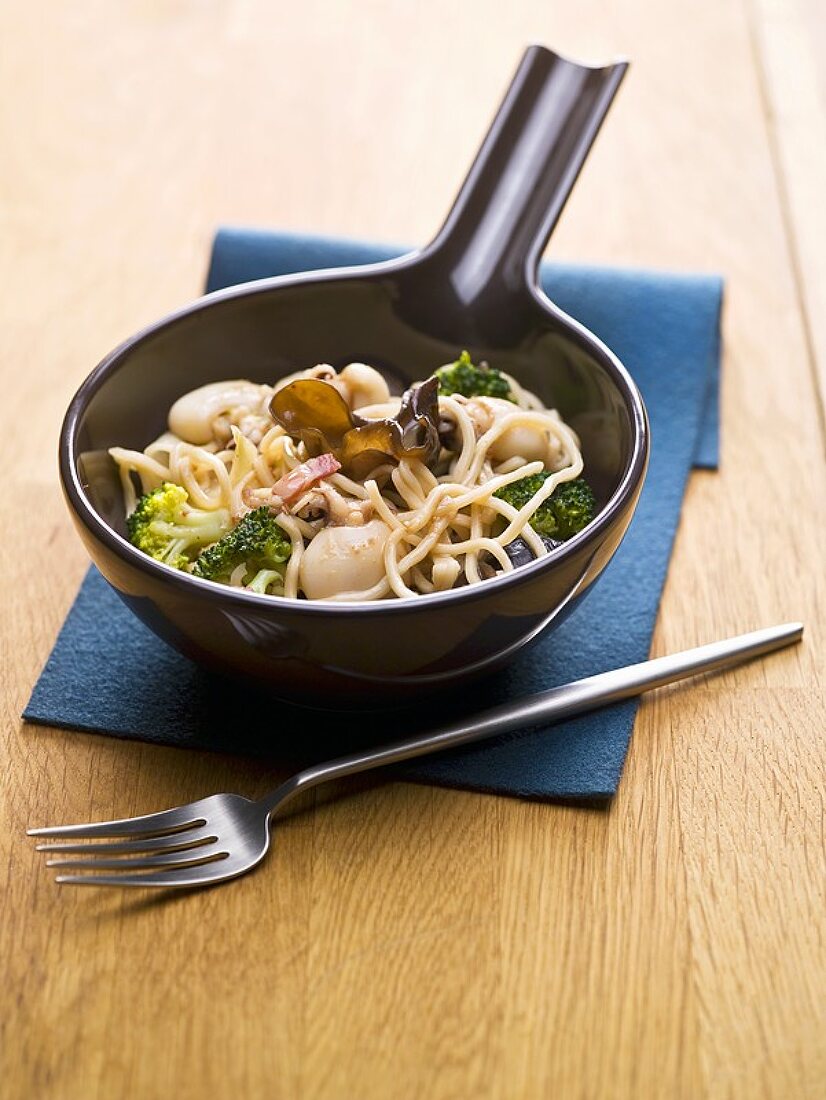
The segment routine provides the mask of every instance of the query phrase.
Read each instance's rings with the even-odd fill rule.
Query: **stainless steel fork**
[[[802,623],[784,624],[582,679],[494,708],[418,736],[338,758],[304,769],[257,802],[233,793],[217,794],[179,807],[142,816],[104,822],[29,829],[28,835],[65,839],[36,846],[47,853],[74,854],[75,858],[49,859],[46,865],[90,874],[58,874],[57,883],[151,887],[195,887],[222,882],[238,876],[258,864],[269,850],[273,814],[298,794],[321,783],[477,741],[513,730],[523,730],[585,712],[700,673],[719,670],[789,645],[802,637]]]

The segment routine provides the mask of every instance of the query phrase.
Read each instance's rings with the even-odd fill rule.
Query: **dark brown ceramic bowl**
[[[231,677],[266,685],[277,697],[324,708],[372,708],[462,685],[509,663],[573,608],[608,564],[631,521],[647,468],[649,442],[645,403],[625,368],[599,340],[551,303],[537,286],[538,260],[624,72],[625,63],[591,69],[536,46],[529,48],[443,228],[427,248],[396,260],[362,267],[268,279],[207,295],[133,336],[104,359],[78,390],[66,414],[60,437],[60,476],[69,509],[94,564],[137,616],[163,639],[192,659]],[[264,596],[211,583],[167,567],[136,550],[125,538],[124,508],[117,473],[107,449],[116,445],[140,449],[165,429],[167,411],[177,396],[204,383],[241,375],[270,384],[286,373],[324,361],[340,367],[356,359],[383,369],[397,392],[463,350],[511,373],[558,411],[580,436],[587,478],[599,496],[599,514],[585,530],[545,557],[477,585],[415,598],[341,604]]]

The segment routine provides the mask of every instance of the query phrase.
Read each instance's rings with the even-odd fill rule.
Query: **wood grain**
[[[0,644],[4,672],[0,842],[5,894],[0,932],[0,1078],[4,1100],[184,1100],[237,1093],[253,1100],[544,1100],[819,1099],[826,1095],[823,627],[826,483],[820,385],[826,376],[817,245],[823,214],[808,201],[819,167],[806,157],[787,49],[773,36],[780,9],[766,0],[699,0],[688,9],[637,0],[493,4],[309,3],[79,2],[71,5],[0,7],[0,361],[5,391],[0,559],[5,585]],[[221,223],[274,226],[417,244],[436,231],[526,43],[537,40],[586,61],[628,55],[633,65],[554,236],[552,255],[576,261],[724,274],[726,280],[722,469],[691,478],[652,650],[657,654],[790,618],[806,622],[803,644],[751,666],[652,695],[642,704],[618,797],[605,813],[408,785],[355,785],[284,822],[271,858],[258,872],[211,893],[162,898],[57,889],[24,834],[33,823],[144,813],[223,788],[256,795],[276,778],[259,763],[21,725],[19,716],[87,565],[57,488],[55,446],[63,409],[99,357],[133,330],[200,293],[212,231]],[[817,39],[802,3],[781,13],[790,41],[815,50]],[[824,124],[814,96],[804,95],[811,126]]]
[[[780,197],[789,231],[790,249],[818,388],[821,395],[821,414],[826,422],[822,396],[826,389],[826,260],[822,246],[824,223],[822,197],[826,188],[826,78],[823,71],[826,54],[826,10],[814,0],[755,0],[754,33],[758,62],[762,70],[765,102],[770,121],[770,134],[780,182]]]

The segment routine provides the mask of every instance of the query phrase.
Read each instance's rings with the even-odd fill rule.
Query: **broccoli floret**
[[[516,400],[508,380],[502,372],[483,363],[476,365],[472,362],[469,353],[464,349],[456,362],[439,367],[434,373],[439,382],[439,391],[443,394],[460,394],[466,397],[484,396],[500,398],[512,401]]]
[[[274,583],[276,587],[282,585],[286,565],[291,553],[291,542],[266,505],[245,514],[237,525],[213,545],[202,551],[192,566],[191,573],[206,579],[226,583],[240,565],[247,567],[242,582],[257,591],[267,592]]]
[[[185,570],[201,550],[221,537],[229,525],[229,515],[226,509],[205,510],[189,506],[187,491],[181,486],[168,482],[141,496],[126,522],[128,538],[132,544],[153,558],[175,568]]]
[[[596,510],[596,501],[593,491],[584,479],[578,478],[560,484],[537,509],[530,521],[532,527],[542,536],[557,541],[565,541],[583,529],[594,517]],[[547,470],[537,474],[520,479],[501,488],[494,495],[520,510],[530,501],[551,474]]]

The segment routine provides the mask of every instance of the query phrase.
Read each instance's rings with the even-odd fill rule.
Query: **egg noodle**
[[[139,497],[169,482],[185,489],[191,508],[213,513],[221,534],[230,531],[251,510],[268,505],[292,546],[285,568],[254,575],[241,564],[227,583],[287,598],[376,601],[389,597],[413,597],[475,583],[515,568],[506,548],[519,536],[537,558],[549,549],[530,524],[532,514],[560,483],[578,478],[584,467],[578,438],[555,409],[545,408],[537,396],[506,374],[513,400],[438,394],[440,451],[431,463],[408,457],[378,465],[362,480],[348,476],[339,468],[323,475],[303,442],[290,435],[271,415],[270,402],[276,392],[292,380],[313,378],[332,383],[359,417],[370,420],[395,416],[402,398],[391,396],[383,375],[366,364],[353,363],[339,372],[324,363],[281,380],[274,386],[236,379],[206,385],[180,397],[169,411],[168,430],[141,451],[112,446],[110,453],[119,468],[127,517],[136,507]],[[519,509],[494,494],[507,484],[540,472],[550,472],[532,498]]]

